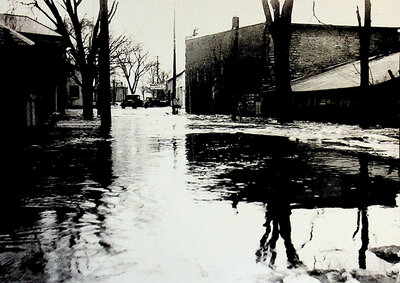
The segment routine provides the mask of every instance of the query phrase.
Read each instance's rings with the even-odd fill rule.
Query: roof
[[[182,75],[185,71],[185,70],[182,71],[176,74],[176,77],[178,77]],[[173,77],[171,77],[166,80],[167,82],[173,79]]]
[[[35,43],[21,34],[7,27],[0,23],[0,45],[4,43],[8,38],[15,44],[20,45],[34,45]]]
[[[340,25],[320,24],[300,23],[291,23],[291,27],[293,30],[300,29],[307,29],[311,28],[316,29],[333,29],[350,30],[359,29],[359,27],[354,25]],[[226,30],[218,32],[205,34],[204,35],[188,36],[185,39],[186,41],[195,40],[213,35],[215,35],[230,32],[233,30],[231,28],[230,30]],[[372,26],[371,29],[374,30],[400,30],[400,27],[392,26]],[[263,26],[267,23],[263,22],[262,22],[254,24],[250,25],[244,26],[239,26],[239,31],[257,26]]]
[[[350,63],[333,68],[327,71],[314,76],[299,79],[292,82],[291,87],[293,91],[312,91],[332,89],[356,87],[360,86],[360,61],[357,61]],[[387,70],[391,70],[393,74],[397,77],[399,76],[399,65],[400,53],[395,53],[388,56],[375,59],[370,59],[369,65],[370,69],[370,84],[376,84],[390,80],[390,76]]]
[[[25,33],[42,35],[55,36],[61,36],[57,32],[33,19],[27,16],[19,15],[4,14],[0,14],[0,23],[20,33]]]
[[[165,88],[165,86],[161,84],[153,84],[155,85],[150,85],[149,89],[154,90],[164,90]]]

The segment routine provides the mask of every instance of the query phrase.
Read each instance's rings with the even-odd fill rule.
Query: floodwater
[[[0,228],[0,281],[205,282],[358,282],[395,282],[399,280],[400,214],[400,189],[398,157],[398,133],[396,129],[380,129],[362,130],[355,126],[300,122],[284,125],[254,118],[232,123],[227,116],[170,115],[170,108],[126,109],[113,108],[113,130],[107,139],[90,129],[59,128],[45,139],[26,147],[23,160],[26,170],[19,182],[25,186],[20,195],[20,206],[12,208]]]

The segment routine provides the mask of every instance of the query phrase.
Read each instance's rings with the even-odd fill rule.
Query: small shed
[[[178,102],[178,105],[183,109],[187,108],[186,107],[185,98],[186,100],[185,91],[185,70],[184,70],[176,74],[176,98]],[[167,91],[169,97],[171,97],[173,92],[173,77],[167,79],[166,87]]]

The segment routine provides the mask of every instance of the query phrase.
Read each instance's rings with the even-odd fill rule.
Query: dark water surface
[[[24,188],[19,192],[20,206],[15,204],[3,218],[0,230],[0,281],[86,281],[133,282],[260,282],[280,281],[291,282],[335,282],[352,279],[395,282],[398,277],[399,264],[396,256],[379,253],[383,247],[400,247],[400,188],[398,163],[393,153],[398,142],[393,129],[361,131],[355,127],[305,123],[282,125],[251,121],[232,123],[225,117],[169,115],[169,108],[125,110],[114,108],[113,113],[113,128],[110,137],[103,138],[94,130],[60,128],[45,139],[27,147],[24,154],[24,174],[16,182]]]

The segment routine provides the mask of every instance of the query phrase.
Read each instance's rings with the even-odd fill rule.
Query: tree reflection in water
[[[289,264],[289,268],[295,268],[302,264],[293,245],[291,238],[291,223],[290,221],[291,209],[288,201],[282,200],[273,200],[275,201],[268,202],[266,207],[265,220],[264,226],[266,227],[266,231],[260,241],[260,249],[256,251],[257,262],[266,261],[270,256],[269,264],[270,268],[274,266],[277,254],[276,249],[276,243],[280,235],[284,242],[286,250],[287,260]]]
[[[368,157],[364,154],[360,154],[359,159],[360,166],[359,181],[357,189],[359,195],[357,196],[359,205],[358,208],[357,229],[353,235],[353,240],[359,230],[360,226],[360,219],[361,221],[361,240],[362,244],[359,250],[359,256],[358,260],[360,269],[366,269],[366,252],[368,249],[369,240],[368,229],[369,222],[368,221],[368,205],[366,201],[366,195],[370,188],[369,174],[368,167]]]
[[[0,230],[0,256],[2,256],[0,281],[24,281],[33,282],[70,280],[92,267],[92,261],[86,253],[91,251],[107,255],[112,248],[104,238],[106,228],[105,221],[109,212],[108,204],[104,202],[114,196],[110,188],[114,178],[112,171],[112,149],[111,140],[99,136],[97,132],[60,130],[47,140],[40,142],[38,146],[27,148],[22,159],[26,171],[20,172],[25,178],[21,181],[25,186],[21,191],[20,203],[8,209],[9,217],[4,213],[1,218],[3,224]]]
[[[359,154],[350,152],[322,149],[280,137],[242,134],[225,134],[211,133],[209,134],[191,134],[187,136],[187,158],[189,162],[189,172],[194,175],[202,176],[212,168],[214,173],[207,175],[207,183],[203,178],[199,178],[199,186],[203,185],[206,190],[220,194],[221,198],[229,202],[237,214],[241,203],[262,203],[266,204],[265,223],[265,232],[260,242],[260,247],[256,254],[258,263],[267,261],[271,266],[279,266],[278,260],[275,265],[277,240],[281,237],[284,242],[290,267],[298,266],[301,262],[291,241],[291,224],[290,220],[291,209],[298,208],[313,210],[332,208],[338,211],[346,209],[356,209],[358,215],[357,228],[352,238],[361,237],[361,245],[358,249],[358,261],[354,258],[355,263],[362,269],[367,269],[366,255],[369,243],[369,228],[368,207],[373,206],[396,207],[396,197],[400,191],[398,179],[393,171],[395,160],[374,156],[367,152]],[[315,235],[320,235],[321,231],[315,231],[312,222],[310,242]],[[302,260],[306,265],[310,263],[305,256]],[[348,223],[339,223],[344,230]],[[334,251],[342,250],[340,246],[336,246]],[[314,241],[318,247],[323,246]],[[331,268],[327,262],[327,268]]]

